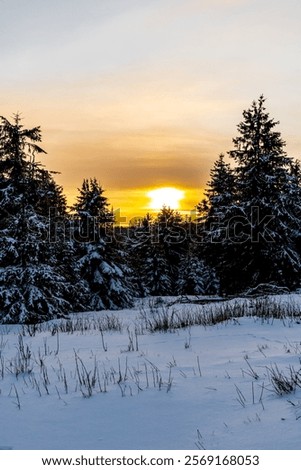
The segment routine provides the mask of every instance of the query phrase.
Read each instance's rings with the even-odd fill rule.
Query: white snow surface
[[[67,321],[61,320],[41,325],[36,333],[22,335],[23,326],[0,325],[0,395],[1,411],[0,448],[25,449],[195,449],[301,449],[301,388],[297,387],[295,391],[281,396],[277,395],[272,385],[269,369],[276,368],[288,377],[290,368],[299,371],[301,354],[301,324],[297,317],[279,320],[250,317],[238,318],[212,326],[194,326],[169,332],[148,332],[140,313],[153,316],[153,300],[145,299],[137,302],[132,310],[92,312],[73,315],[71,321],[86,324],[87,330],[56,333],[55,326]],[[122,331],[100,331],[93,327],[109,317],[122,322]],[[172,307],[165,307],[174,299],[166,298],[158,309],[173,308],[175,312],[199,310],[200,305],[175,303]],[[301,308],[301,294],[275,296],[278,301]],[[220,302],[207,307],[212,309],[217,308]],[[87,385],[88,380],[91,385],[91,397]],[[80,383],[85,376],[86,384]]]

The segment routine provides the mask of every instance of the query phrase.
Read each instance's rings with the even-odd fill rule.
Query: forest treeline
[[[213,165],[204,198],[197,206],[197,215],[192,219],[164,206],[156,216],[147,215],[124,228],[114,224],[114,215],[100,183],[96,178],[84,179],[73,207],[68,207],[62,187],[55,182],[55,174],[44,167],[40,160],[45,152],[41,146],[41,127],[25,129],[18,114],[11,121],[1,116],[0,131],[0,323],[33,323],[47,320],[78,311],[126,308],[132,306],[136,297],[155,295],[237,294],[261,283],[271,283],[293,289],[300,285],[301,228],[300,223],[301,191],[301,166],[299,161],[287,155],[284,142],[277,128],[278,122],[271,118],[265,107],[265,99],[263,95],[243,113],[242,120],[237,127],[238,135],[233,141],[233,149],[228,152],[228,160],[222,153]]]

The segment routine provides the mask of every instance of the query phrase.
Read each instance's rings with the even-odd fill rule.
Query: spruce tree
[[[265,107],[265,99],[262,95],[257,102],[253,102],[251,108],[243,112],[243,120],[238,126],[239,137],[233,139],[234,149],[228,153],[236,161],[236,183],[238,204],[245,216],[248,223],[245,227],[246,243],[241,245],[240,254],[240,267],[246,274],[246,281],[252,285],[258,284],[262,282],[273,282],[290,287],[296,286],[299,281],[300,267],[300,259],[296,249],[294,228],[296,223],[294,198],[299,195],[300,191],[298,184],[292,184],[291,167],[294,161],[285,153],[285,144],[280,133],[275,128],[279,123],[270,117]]]
[[[292,288],[299,284],[300,259],[297,247],[298,231],[299,224],[297,215],[300,198],[300,185],[298,165],[285,153],[285,144],[276,128],[278,122],[271,118],[265,107],[265,99],[262,95],[258,100],[254,101],[249,109],[243,112],[243,120],[238,126],[238,137],[233,139],[234,149],[228,153],[235,163],[232,197],[228,201],[227,190],[220,197],[227,204],[222,204],[221,212],[226,235],[216,248],[216,266],[223,288],[229,292],[236,292],[261,283],[274,283]],[[219,202],[209,195],[209,208],[207,212],[207,221],[210,221],[211,214],[219,212]],[[215,174],[216,166],[212,173],[211,190],[216,187]],[[211,254],[211,263],[213,259],[215,246],[205,247]],[[209,233],[212,237],[217,232],[210,227]],[[225,176],[225,182],[229,176]]]
[[[128,229],[128,234],[126,240],[126,248],[129,259],[131,270],[131,282],[138,297],[144,297],[151,294],[154,284],[153,279],[152,258],[153,260],[152,251],[152,240],[154,236],[153,231],[153,218],[149,213],[141,219],[136,219],[133,221]]]
[[[214,269],[205,262],[198,250],[196,246],[191,243],[187,251],[182,255],[179,267],[179,271],[177,285],[177,294],[184,295],[212,295],[218,293],[219,289],[219,283]]]
[[[130,239],[131,243],[130,250],[133,270],[135,274],[134,282],[139,292],[143,295],[176,295],[179,272],[179,268],[182,256],[185,252],[187,241],[187,236],[181,215],[175,210],[164,206],[154,218],[148,215],[135,227],[130,231],[131,235]]]
[[[199,225],[202,225],[202,243],[199,247],[199,253],[204,259],[206,264],[211,267],[213,280],[215,277],[215,270],[218,274],[219,282],[215,281],[213,284],[220,287],[221,293],[226,293],[231,279],[232,288],[236,288],[235,276],[232,268],[232,264],[237,255],[237,244],[233,242],[230,227],[233,220],[238,220],[238,216],[242,214],[236,203],[236,198],[235,175],[229,164],[225,162],[224,154],[220,154],[211,171],[207,189],[205,192],[205,198],[197,207],[199,214]]]
[[[129,250],[131,262],[131,266],[133,271],[133,284],[136,288],[137,292],[142,296],[149,295],[159,296],[160,295],[173,295],[173,284],[171,272],[171,267],[167,258],[165,246],[158,232],[158,224],[154,221],[147,221],[147,226],[144,218],[143,225],[131,230],[130,245]]]
[[[104,191],[97,180],[94,178],[89,180],[85,179],[79,192],[77,202],[74,206],[76,223],[74,234],[76,251],[78,260],[77,264],[80,270],[82,278],[87,282],[90,290],[90,308],[95,310],[124,308],[132,305],[132,293],[129,269],[126,262],[122,244],[114,235],[113,223],[114,219],[112,211],[109,210],[107,198],[103,195]]]
[[[58,200],[63,204],[63,197],[49,174],[36,159],[37,155],[45,153],[43,149],[36,143],[41,141],[41,132],[39,126],[32,129],[25,129],[21,123],[20,117],[16,115],[12,123],[5,118],[1,117],[0,134],[0,258],[0,322],[13,323],[37,322],[59,316],[71,310],[72,306],[68,299],[72,297],[72,285],[65,280],[63,269],[58,268],[55,245],[49,242],[49,224],[48,213],[50,206]]]

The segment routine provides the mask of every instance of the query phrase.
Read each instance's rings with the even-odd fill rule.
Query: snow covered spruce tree
[[[132,269],[133,271],[133,283],[140,295],[174,295],[178,293],[177,285],[179,274],[179,267],[181,260],[181,256],[185,253],[186,235],[181,215],[176,211],[167,207],[163,207],[155,218],[148,215],[139,223],[131,228],[129,238],[130,242],[129,249]]]
[[[190,243],[186,252],[182,255],[180,260],[178,277],[175,294],[186,295],[212,295],[218,293],[219,289],[219,283],[214,269],[207,264],[204,260],[198,249],[198,246]]]
[[[55,245],[49,242],[49,226],[48,213],[50,207],[55,207],[59,210],[65,210],[65,200],[60,187],[55,184],[50,173],[46,171],[36,159],[37,155],[45,153],[38,144],[41,140],[41,132],[39,127],[25,129],[21,123],[20,118],[17,114],[12,123],[5,118],[1,116],[0,133],[0,243],[1,247],[0,256],[0,323],[23,323],[36,322],[56,317],[71,309],[71,305],[68,299],[73,297],[71,285],[67,283],[62,270],[57,264]]]
[[[172,268],[168,255],[168,248],[163,232],[163,220],[159,225],[158,218],[154,219],[148,214],[141,222],[134,227],[131,227],[129,240],[130,242],[128,248],[130,255],[132,271],[133,271],[133,284],[140,295],[173,295],[173,283],[174,265]]]
[[[153,218],[149,213],[141,219],[138,218],[132,221],[131,225],[129,226],[126,246],[131,270],[131,281],[137,297],[144,297],[150,294],[153,290],[153,284],[154,272],[152,268],[152,260],[154,256],[153,251],[154,246],[152,242],[154,238],[153,223]]]
[[[225,158],[223,154],[220,154],[218,159],[214,164],[213,168],[210,172],[211,179],[208,183],[208,187],[205,193],[205,198],[197,207],[201,216],[205,215],[208,221],[211,217],[213,222],[218,221],[222,222],[220,226],[217,224],[212,227],[217,230],[215,235],[218,239],[220,235],[219,229],[223,226],[223,220],[228,219],[230,214],[228,212],[231,208],[235,199],[235,180],[234,173],[229,164],[225,163]]]
[[[130,275],[122,242],[114,237],[113,223],[114,219],[112,211],[109,210],[107,198],[103,195],[104,191],[95,178],[84,180],[75,204],[73,208],[75,212],[75,222],[74,235],[77,264],[80,270],[82,278],[89,284],[90,294],[89,307],[96,310],[125,308],[132,305],[133,294],[130,282]]]
[[[226,237],[217,248],[212,244],[208,249],[213,260],[215,248],[217,256],[216,267],[226,292],[235,292],[260,283],[271,282],[291,288],[299,284],[300,268],[300,259],[296,244],[299,230],[298,207],[300,200],[300,186],[293,159],[287,156],[281,134],[274,129],[278,123],[269,116],[264,105],[265,100],[263,96],[254,101],[249,109],[243,112],[243,120],[238,126],[238,137],[233,139],[234,149],[229,152],[229,156],[235,161],[233,198],[222,208],[223,228]],[[220,203],[211,198],[212,206],[211,213],[215,211],[214,207]],[[209,234],[214,235],[216,231],[209,228]],[[210,211],[207,216],[210,220]]]
[[[243,214],[238,207],[236,203],[236,198],[235,175],[229,164],[225,162],[224,154],[220,154],[210,173],[211,178],[207,185],[207,189],[205,192],[205,198],[197,207],[199,214],[199,223],[203,228],[202,232],[203,242],[199,248],[200,253],[213,272],[217,271],[219,281],[214,284],[219,284],[222,292],[224,292],[228,284],[230,275],[232,285],[235,289],[232,263],[236,257],[236,251],[238,247],[238,243],[233,243],[229,227],[229,223],[234,217],[237,222],[238,216]]]
[[[300,269],[300,257],[296,250],[296,228],[300,225],[296,215],[296,206],[300,201],[300,189],[291,172],[293,161],[285,152],[285,143],[282,139],[280,133],[274,129],[278,123],[269,117],[264,105],[265,100],[262,95],[257,102],[253,102],[252,107],[243,113],[244,120],[238,125],[239,136],[233,140],[234,148],[228,155],[236,161],[237,189],[237,198],[240,206],[244,212],[248,223],[244,232],[248,238],[247,243],[241,244],[240,257],[242,269],[247,272],[246,281],[252,285],[262,282],[273,282],[290,287],[294,287],[299,283]]]

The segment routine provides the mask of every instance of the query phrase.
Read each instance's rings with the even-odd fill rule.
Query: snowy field
[[[301,295],[291,295],[254,299],[241,299],[203,305],[175,303],[175,299],[146,299],[137,302],[134,309],[115,312],[92,312],[74,315],[70,320],[61,320],[32,327],[1,325],[0,330],[0,395],[1,411],[0,448],[25,449],[247,449],[301,449],[301,379],[299,375],[301,355],[301,326],[299,312],[301,308]],[[277,311],[282,318],[271,318]]]

